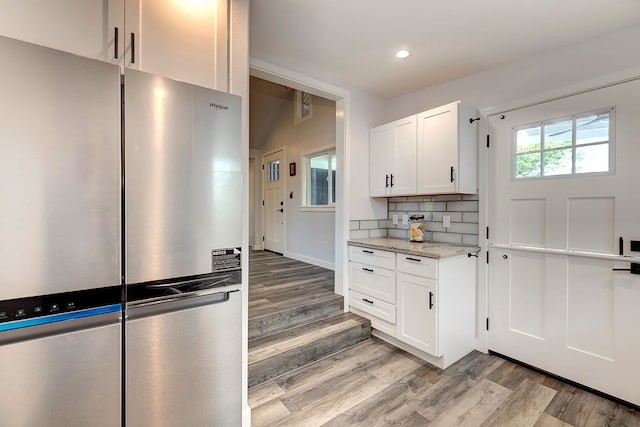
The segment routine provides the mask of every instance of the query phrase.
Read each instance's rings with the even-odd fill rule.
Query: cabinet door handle
[[[454,168],[455,167],[451,166],[450,171],[450,181],[453,182],[454,182]]]
[[[119,55],[119,29],[118,27],[114,27],[114,59],[118,59]]]
[[[389,175],[385,175],[385,188],[388,188],[389,186]]]
[[[135,33],[132,32],[131,35],[131,63],[134,64],[135,62]]]
[[[363,253],[372,254],[374,253],[374,251],[368,250],[363,249],[362,251]]]
[[[416,258],[406,257],[405,259],[409,261],[420,262],[421,262],[421,260]]]
[[[393,187],[394,185],[394,176],[392,173],[390,176],[391,180],[390,178],[390,186]]]
[[[365,298],[362,298],[363,301],[369,303],[369,304],[373,304],[374,302]]]
[[[432,309],[433,307],[433,293],[431,292],[429,292],[429,309]]]
[[[362,270],[365,271],[370,272],[374,272],[374,270],[372,269],[367,268],[363,267]]]

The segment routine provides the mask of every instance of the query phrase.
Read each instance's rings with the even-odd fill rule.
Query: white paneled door
[[[640,79],[489,117],[491,144],[489,151],[488,205],[489,241],[489,349],[640,406],[640,293],[640,275],[612,269],[629,269],[632,262],[640,262],[640,251],[631,251],[630,240],[640,240],[640,120]]]
[[[282,168],[284,156],[282,150],[268,155],[263,158],[263,194],[264,242],[264,249],[282,254],[284,250],[284,170]]]

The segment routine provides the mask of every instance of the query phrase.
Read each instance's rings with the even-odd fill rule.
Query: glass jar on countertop
[[[425,232],[424,215],[411,215],[410,218],[409,241],[414,242],[425,242]]]

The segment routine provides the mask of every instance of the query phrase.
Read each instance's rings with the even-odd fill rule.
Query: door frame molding
[[[335,264],[335,292],[344,296],[346,302],[348,298],[348,290],[346,286],[348,270],[347,242],[349,227],[349,175],[348,171],[349,159],[351,104],[351,93],[347,90],[255,58],[249,58],[249,75],[307,92],[336,102],[336,152],[337,166],[336,189],[334,266]],[[348,304],[344,303],[345,311],[348,311]]]

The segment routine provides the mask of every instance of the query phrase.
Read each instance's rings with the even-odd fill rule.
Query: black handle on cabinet
[[[433,293],[431,292],[429,292],[429,309],[432,309],[433,307]]]
[[[118,52],[119,46],[119,29],[118,27],[114,27],[114,59],[118,59],[119,55],[119,50]]]
[[[640,263],[631,263],[630,268],[626,269],[618,268],[613,268],[612,271],[628,271],[632,274],[636,274],[640,275]]]
[[[421,262],[421,260],[416,258],[406,257],[404,258],[409,261]]]
[[[455,167],[451,166],[450,171],[450,181],[453,182],[454,182],[454,168]]]
[[[362,298],[363,301],[369,303],[369,304],[373,304],[374,302],[365,298]]]
[[[135,33],[132,32],[131,35],[131,63],[134,64],[135,62]]]
[[[388,188],[389,186],[389,175],[385,175],[385,188]]]
[[[390,176],[391,180],[390,178],[390,186],[393,187],[394,185],[394,176],[392,173]]]
[[[364,253],[373,254],[374,252],[370,250],[367,250],[363,249],[362,252]]]
[[[369,269],[369,268],[362,267],[363,272],[364,271],[371,272],[375,271],[373,269]]]

